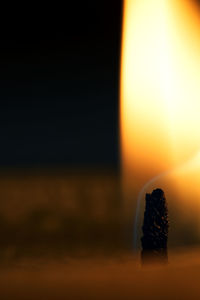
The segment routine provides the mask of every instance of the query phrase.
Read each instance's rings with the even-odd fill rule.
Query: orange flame
[[[198,6],[188,0],[124,0],[123,30],[122,47],[120,104],[122,171],[127,212],[134,209],[133,205],[141,188],[152,178],[166,172],[161,181],[154,184],[161,184],[166,188],[169,195],[176,193],[176,203],[181,202],[185,208],[198,207],[200,214],[200,75],[200,14]],[[188,202],[188,195],[194,199]]]

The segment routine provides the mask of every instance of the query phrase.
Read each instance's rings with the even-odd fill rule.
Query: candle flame
[[[200,212],[200,110],[200,13],[199,8],[194,2],[187,0],[124,0],[124,9],[122,45],[120,105],[121,144],[123,187],[126,213],[132,215],[133,210],[136,210],[136,200],[145,186],[146,190],[156,184],[162,184],[169,197],[176,194],[176,200],[173,198],[173,207],[180,205],[184,211],[184,218],[194,210]]]

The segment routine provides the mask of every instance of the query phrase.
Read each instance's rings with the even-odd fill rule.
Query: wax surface
[[[37,260],[22,261],[10,266],[2,266],[0,272],[0,297],[3,299],[42,299],[42,298],[59,300],[60,299],[199,299],[200,295],[199,279],[200,271],[200,249],[184,250],[169,253],[170,263],[166,266],[153,265],[142,268],[139,263],[138,258],[130,255],[123,254],[116,257],[103,257],[71,259],[66,257],[65,259],[57,261],[51,260]]]

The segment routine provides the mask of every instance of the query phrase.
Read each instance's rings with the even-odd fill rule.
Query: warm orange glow
[[[130,201],[134,201],[143,185],[153,177],[166,171],[170,172],[167,176],[173,183],[168,190],[174,189],[178,193],[186,198],[195,190],[196,196],[188,202],[198,204],[200,213],[200,154],[200,97],[200,14],[198,6],[190,0],[124,0],[124,7],[121,74],[121,146],[123,179],[127,202],[127,208],[130,209]]]

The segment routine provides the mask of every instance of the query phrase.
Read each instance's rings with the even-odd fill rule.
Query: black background
[[[118,166],[118,106],[119,72],[122,7],[122,2],[118,0],[106,1],[79,1],[60,3],[31,3],[21,6],[17,3],[13,6],[2,9],[0,45],[0,98],[1,102],[0,117],[0,167],[10,166],[14,167],[23,166],[78,166],[103,165]]]

